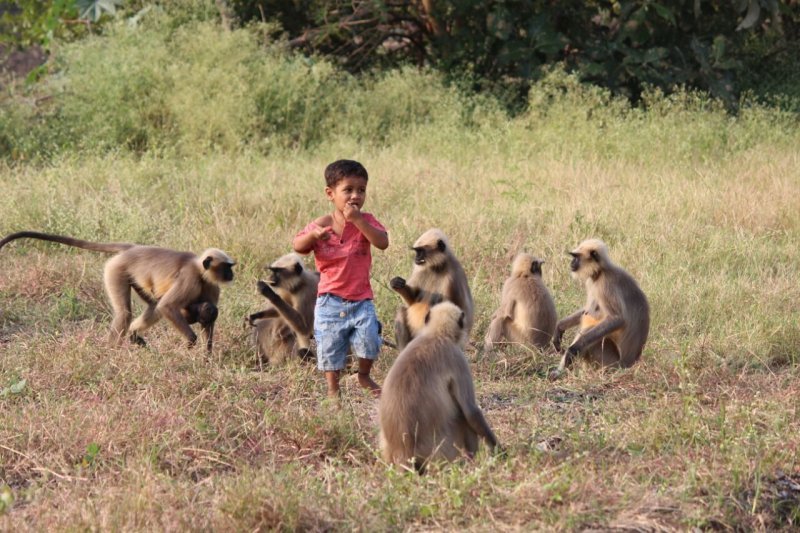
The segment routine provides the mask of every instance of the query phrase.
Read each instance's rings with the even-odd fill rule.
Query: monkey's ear
[[[213,262],[213,258],[210,256],[205,257],[202,262],[204,269],[208,270]]]
[[[591,258],[596,261],[599,261],[599,255],[597,251],[596,250],[592,250],[590,253]]]
[[[458,323],[459,328],[462,329],[464,328],[464,323],[465,315],[464,311],[462,311],[459,318]]]
[[[437,242],[437,248],[440,252],[444,252],[446,248],[445,242],[441,239],[440,238]]]
[[[297,262],[299,263],[295,263],[295,267],[294,269],[296,274],[301,274],[303,270],[301,263]]]
[[[424,320],[424,324],[428,324],[430,320],[430,311],[429,309],[426,313],[425,319]]]

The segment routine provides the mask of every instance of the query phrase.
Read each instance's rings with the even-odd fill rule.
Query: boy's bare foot
[[[358,372],[358,380],[359,384],[362,388],[369,389],[372,393],[375,398],[379,398],[381,393],[380,386],[370,377],[369,373]]]

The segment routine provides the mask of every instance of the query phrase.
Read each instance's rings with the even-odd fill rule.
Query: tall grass
[[[431,72],[399,71],[356,80],[323,61],[297,59],[263,47],[249,31],[226,33],[204,21],[187,26],[154,17],[136,29],[120,26],[101,38],[61,49],[46,111],[30,124],[24,106],[4,106],[0,131],[15,152],[0,168],[0,234],[31,228],[93,239],[141,242],[197,251],[218,245],[238,260],[235,283],[223,291],[216,349],[212,356],[184,349],[174,330],[161,324],[148,335],[148,349],[111,349],[105,342],[110,313],[102,288],[102,255],[30,241],[17,241],[0,251],[0,479],[16,500],[0,518],[1,530],[154,529],[274,530],[497,529],[501,530],[787,528],[797,524],[799,495],[786,480],[797,479],[800,318],[800,157],[796,116],[752,104],[732,118],[715,102],[694,93],[649,94],[638,109],[556,71],[531,90],[529,111],[511,118],[490,100],[457,93]],[[513,346],[490,358],[468,348],[479,401],[507,454],[436,468],[424,478],[390,469],[378,459],[376,403],[347,379],[342,410],[326,405],[324,381],[316,371],[298,364],[260,369],[241,319],[264,304],[253,288],[266,263],[289,250],[292,236],[312,218],[328,211],[322,175],[325,164],[342,156],[361,160],[371,173],[366,208],[388,227],[392,246],[374,254],[372,278],[378,313],[389,332],[398,301],[387,280],[411,272],[410,243],[433,225],[446,231],[469,277],[477,309],[472,341],[480,344],[513,256],[522,249],[545,257],[544,276],[562,316],[583,304],[582,289],[569,277],[566,250],[588,236],[604,238],[615,261],[635,275],[650,300],[653,314],[650,338],[641,363],[631,370],[604,373],[581,364],[556,384],[544,379],[555,357]],[[381,383],[397,352],[385,347],[374,372]]]

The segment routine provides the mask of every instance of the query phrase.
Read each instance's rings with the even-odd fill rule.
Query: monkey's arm
[[[273,307],[267,309],[248,315],[246,318],[247,325],[254,326],[255,321],[261,319],[270,318],[274,318],[278,316],[278,311]]]
[[[156,307],[156,309],[161,315],[171,322],[176,329],[188,340],[191,347],[197,342],[197,336],[189,325],[182,311],[185,306],[186,299],[191,301],[198,297],[197,293],[187,298],[187,296],[190,292],[186,285],[188,282],[178,279],[160,300]],[[188,279],[187,272],[184,271],[179,274]]]
[[[580,319],[584,312],[583,307],[572,314],[564,318],[558,322],[553,340],[553,344],[557,352],[561,350],[561,342],[563,334],[566,330],[576,326],[580,323]]]
[[[468,424],[476,434],[484,438],[490,447],[493,449],[498,446],[498,442],[493,432],[489,426],[480,408],[475,402],[475,398],[474,387],[468,365],[465,358],[459,356],[454,363],[454,374],[449,387],[450,393],[453,398],[459,407]]]
[[[404,278],[400,277],[395,277],[390,280],[390,287],[399,294],[405,303],[405,304],[409,306],[418,301],[418,297],[420,292],[420,289],[409,286]]]
[[[494,344],[499,342],[505,337],[507,337],[507,321],[513,319],[513,315],[516,301],[512,300],[508,303],[500,307],[495,314],[488,329],[484,342],[484,353],[490,353]]]
[[[609,316],[594,326],[583,332],[577,340],[569,347],[568,351],[573,352],[577,354],[593,344],[599,341],[604,337],[623,327],[625,322],[622,316],[617,315],[615,316]]]
[[[307,324],[305,320],[294,308],[290,306],[263,281],[259,281],[257,284],[258,291],[273,304],[278,313],[284,318],[295,333],[300,336],[308,336],[311,331],[311,325]]]

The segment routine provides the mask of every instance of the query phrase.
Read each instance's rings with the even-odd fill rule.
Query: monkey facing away
[[[21,238],[30,238],[54,242],[93,251],[116,254],[106,262],[104,269],[104,286],[112,307],[113,313],[110,340],[119,346],[126,336],[131,342],[141,345],[146,343],[140,335],[164,316],[187,340],[190,345],[195,345],[197,336],[188,324],[199,322],[207,350],[211,351],[213,343],[213,332],[218,310],[217,306],[220,294],[220,286],[233,281],[232,267],[237,263],[221,250],[209,248],[200,255],[164,248],[126,243],[97,243],[64,236],[25,231],[8,235],[0,243],[0,249],[8,243]],[[143,313],[132,322],[131,290],[135,291],[147,306]]]
[[[533,346],[543,349],[550,345],[557,324],[557,312],[552,296],[542,280],[541,266],[544,262],[526,253],[517,254],[512,264],[511,276],[504,282],[500,305],[493,317],[485,338],[484,349],[486,353],[491,352],[495,345],[505,339],[510,342]]]
[[[402,349],[422,328],[424,319],[430,307],[444,300],[452,302],[465,312],[465,344],[473,325],[474,309],[472,296],[463,267],[453,253],[444,233],[438,229],[430,229],[421,235],[411,248],[415,251],[414,265],[411,276],[407,281],[401,277],[394,277],[389,284],[401,297],[405,305],[398,310],[395,320],[395,334],[398,349]]]
[[[630,367],[639,360],[648,336],[650,318],[647,298],[631,275],[611,261],[606,244],[597,239],[589,239],[580,243],[576,249],[569,253],[572,257],[570,266],[573,277],[583,282],[586,290],[586,302],[584,307],[563,319],[557,324],[554,345],[560,351],[561,337],[567,329],[580,325],[579,332],[564,354],[556,376],[570,365],[576,355],[581,354],[604,367]]]
[[[295,353],[304,359],[315,358],[310,346],[310,340],[313,334],[314,313],[320,274],[305,269],[299,255],[292,253],[280,257],[268,267],[271,272],[266,282],[260,280],[257,286],[260,293],[270,302],[265,310],[249,315],[246,321],[253,327],[258,356],[272,364],[279,364]]]
[[[466,334],[466,313],[450,301],[431,306],[425,320],[425,325],[419,333],[400,353],[385,378],[379,405],[380,445],[383,458],[386,462],[423,472],[428,461],[439,457],[451,461],[463,454],[472,457],[478,448],[478,437],[482,437],[493,450],[498,446],[497,440],[476,402],[473,381],[467,360],[461,348]]]

